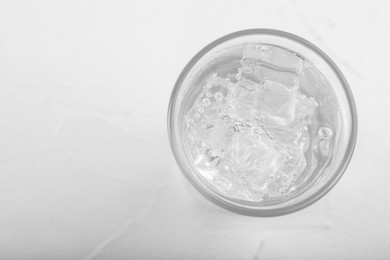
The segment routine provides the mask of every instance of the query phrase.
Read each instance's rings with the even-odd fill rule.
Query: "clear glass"
[[[338,181],[347,167],[353,152],[357,136],[357,114],[353,96],[346,80],[335,64],[326,54],[313,44],[297,36],[281,31],[266,29],[251,29],[230,34],[218,39],[205,47],[186,65],[175,84],[170,101],[168,115],[168,132],[173,153],[182,172],[195,188],[209,200],[224,208],[240,214],[263,217],[287,214],[308,206],[324,196]]]

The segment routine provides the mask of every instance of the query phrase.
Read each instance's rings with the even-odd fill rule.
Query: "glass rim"
[[[307,207],[319,200],[331,190],[343,175],[351,160],[356,144],[357,138],[358,124],[357,111],[352,92],[346,79],[341,71],[332,59],[324,52],[314,44],[296,35],[280,30],[261,28],[256,28],[233,32],[217,39],[207,45],[203,48],[189,61],[181,72],[175,84],[171,95],[168,109],[167,128],[170,145],[176,161],[181,171],[191,184],[197,190],[206,198],[215,204],[223,208],[236,213],[249,216],[268,217],[284,215],[292,213]],[[346,95],[351,113],[351,129],[347,148],[342,161],[334,172],[329,180],[315,192],[310,196],[301,200],[293,204],[278,208],[261,208],[245,207],[236,203],[224,199],[205,189],[187,170],[184,164],[184,160],[179,156],[178,143],[175,137],[175,133],[174,120],[172,111],[175,111],[177,96],[184,80],[195,64],[207,53],[219,45],[230,40],[251,35],[265,35],[283,38],[297,43],[311,50],[322,58],[326,62],[336,75]]]

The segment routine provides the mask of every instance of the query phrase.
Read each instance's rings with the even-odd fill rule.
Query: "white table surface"
[[[390,1],[143,1],[0,1],[0,259],[111,259],[390,259],[390,108],[389,62],[390,58]],[[294,214],[275,218],[251,218],[228,212],[215,206],[194,191],[179,171],[169,147],[166,128],[166,113],[171,90],[182,68],[196,52],[214,39],[234,31],[257,27],[281,29],[298,35],[316,44],[333,58],[348,79],[357,104],[359,123],[358,143],[351,163],[344,176],[331,192],[312,206]]]

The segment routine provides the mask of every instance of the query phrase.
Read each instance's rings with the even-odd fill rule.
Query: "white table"
[[[385,259],[390,257],[390,90],[389,80],[390,40],[389,34],[390,6],[388,1],[142,1],[1,1],[0,7],[0,259],[298,259]],[[343,71],[351,86],[357,104],[359,120],[358,142],[351,164],[343,177],[333,190],[317,203],[295,214],[274,218],[252,218],[234,214],[218,208],[199,195],[182,176],[171,154],[166,133],[166,115],[170,92],[182,68],[195,53],[211,41],[230,32],[257,27],[281,29],[299,35],[316,44],[331,56]]]

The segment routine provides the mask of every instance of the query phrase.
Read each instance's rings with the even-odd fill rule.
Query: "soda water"
[[[217,66],[212,67],[204,75],[193,103],[189,105],[184,117],[184,128],[185,144],[195,169],[204,180],[222,195],[234,199],[265,203],[282,198],[299,190],[303,183],[314,180],[317,172],[323,168],[331,155],[334,132],[331,121],[322,119],[320,115],[324,113],[323,109],[333,109],[321,106],[324,99],[328,99],[326,103],[337,106],[326,80],[318,70],[305,58],[289,50],[276,46],[264,44],[249,44],[244,47],[242,56],[233,56],[224,60]],[[320,83],[324,87],[315,89],[310,86]]]

